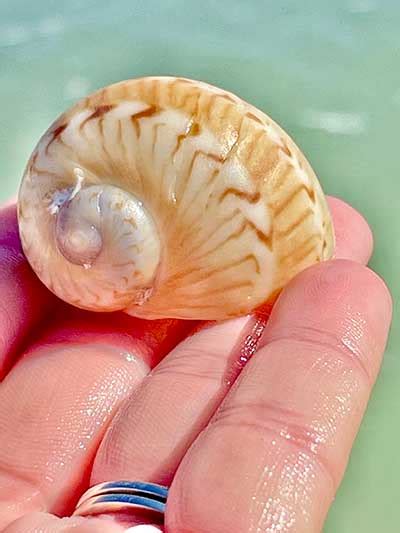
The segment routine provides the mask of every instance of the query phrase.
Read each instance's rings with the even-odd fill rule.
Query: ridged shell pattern
[[[79,307],[101,311],[123,309],[134,315],[149,318],[172,317],[202,319],[222,319],[247,313],[272,298],[295,275],[309,265],[332,257],[334,242],[332,225],[324,195],[312,169],[296,145],[278,125],[263,113],[232,94],[201,82],[171,77],[151,77],[117,83],[89,96],[59,118],[42,137],[27,166],[19,197],[20,234],[26,255],[42,281],[61,298]],[[85,217],[85,209],[99,214],[92,227],[101,225],[102,253],[89,265],[71,263],[60,251],[55,240],[57,217],[64,204],[79,195],[80,208],[74,211],[75,221]],[[146,260],[140,260],[141,249],[147,253]],[[145,232],[141,231],[141,217],[145,219]]]

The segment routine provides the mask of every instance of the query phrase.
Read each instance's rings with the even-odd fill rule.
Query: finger
[[[208,421],[219,404],[234,377],[233,373],[241,361],[237,349],[248,333],[255,343],[257,339],[257,321],[251,317],[242,317],[203,329],[181,343],[163,360],[132,394],[114,419],[102,443],[93,466],[91,485],[110,479],[135,479],[164,484],[168,484],[183,455],[195,436]]]
[[[249,357],[245,346],[238,350],[238,344],[248,336],[247,342],[254,350],[264,322],[246,318],[209,328],[178,346],[133,395],[115,419],[103,442],[95,461],[91,482],[96,483],[128,476],[158,483],[169,483],[187,448],[205,424],[227,390],[226,379],[228,368],[237,366],[238,362]],[[338,219],[337,237],[339,254],[366,260],[371,248],[370,231],[363,219],[349,206],[339,200],[331,199],[332,215]],[[343,243],[340,239],[347,234],[343,227],[346,223],[357,243],[346,237]]]
[[[106,522],[100,519],[90,517],[90,518],[73,517],[71,518],[59,518],[53,515],[39,513],[31,513],[22,517],[14,522],[5,529],[3,533],[95,533],[122,533],[127,530],[117,524],[110,521]]]
[[[14,519],[30,511],[43,510],[63,515],[69,510],[76,491],[81,487],[85,488],[91,461],[104,431],[119,404],[127,394],[146,374],[148,370],[134,352],[127,352],[112,346],[97,344],[81,345],[48,346],[27,355],[7,376],[0,391],[0,430],[2,437],[0,449],[0,527],[9,523]]]
[[[0,262],[1,266],[0,273],[0,380],[1,380],[28,334],[35,328],[45,315],[54,299],[39,281],[30,268],[22,252],[18,233],[16,209],[13,205],[0,210]]]
[[[141,357],[150,368],[155,367],[157,363],[197,326],[197,322],[172,319],[152,320],[144,320],[129,316],[125,313],[94,313],[81,310],[62,303],[53,311],[52,318],[47,320],[45,326],[40,329],[37,336],[31,338],[30,351],[45,344],[54,344],[76,342],[87,344],[94,343],[103,343],[130,349],[137,349]]]
[[[175,477],[167,504],[166,523],[168,531],[195,531],[199,533],[238,533],[251,531],[320,532],[328,509],[343,474],[352,444],[378,371],[386,341],[391,315],[391,304],[387,289],[375,274],[358,264],[339,260],[316,266],[299,275],[283,293],[274,310],[266,333],[265,346],[259,350],[241,374],[212,421],[186,455]]]
[[[328,197],[328,203],[334,222],[334,227],[336,240],[335,257],[339,259],[348,259],[359,262],[362,264],[367,264],[372,254],[373,246],[373,238],[371,230],[368,224],[361,214],[342,200],[332,197]]]
[[[177,337],[179,328],[187,328],[189,324],[174,321],[146,323],[116,314],[108,317],[109,323],[118,318],[130,332],[106,326],[102,321],[91,324],[87,316],[84,331],[74,327],[76,310],[63,319],[59,318],[20,360],[6,377],[0,389],[0,524],[0,528],[25,513],[38,510],[62,514],[70,512],[82,491],[86,489],[91,464],[99,442],[116,409],[134,387],[142,380],[149,370],[148,363],[162,356],[162,347],[168,350],[172,340],[165,340],[173,332]]]

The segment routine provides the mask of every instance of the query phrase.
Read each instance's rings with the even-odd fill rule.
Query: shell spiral
[[[273,297],[300,271],[314,263],[332,257],[334,245],[333,229],[325,198],[314,172],[294,142],[273,120],[235,95],[201,82],[171,77],[149,77],[117,83],[90,95],[61,116],[41,138],[29,161],[20,187],[18,209],[20,235],[24,251],[35,272],[47,287],[67,302],[82,308],[98,311],[124,310],[130,314],[146,318],[223,319],[250,312]]]

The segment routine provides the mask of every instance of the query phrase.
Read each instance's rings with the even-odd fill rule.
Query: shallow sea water
[[[400,254],[399,160],[400,76],[400,2],[396,0],[295,0],[288,1],[190,0],[71,0],[64,2],[45,0],[0,0],[0,201],[14,194],[25,164],[38,138],[57,115],[86,93],[121,79],[153,74],[173,74],[205,80],[233,91],[270,114],[295,138],[315,168],[326,191],[349,201],[369,219],[375,233],[376,249],[371,265],[387,280],[396,300],[399,295],[398,271]],[[391,339],[382,371],[354,449],[346,475],[330,514],[324,531],[328,533],[394,533],[400,530],[397,514],[400,489],[399,418],[400,363],[397,354],[400,343],[399,315],[396,309]]]

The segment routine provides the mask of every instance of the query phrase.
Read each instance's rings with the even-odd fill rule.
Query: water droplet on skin
[[[143,376],[144,377],[148,375],[150,371],[150,367],[146,364],[140,356],[138,356],[131,352],[125,351],[121,352],[120,351],[120,355],[128,362],[136,365],[141,372]]]
[[[232,366],[224,379],[224,383],[228,386],[233,382],[234,382],[237,376],[257,350],[260,339],[266,325],[266,321],[262,318],[253,317],[256,319],[251,326],[251,331],[241,340],[237,352],[234,350],[234,361]],[[249,317],[244,317],[247,321]]]

